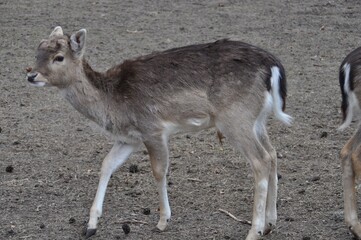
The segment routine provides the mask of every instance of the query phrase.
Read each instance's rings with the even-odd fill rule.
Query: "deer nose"
[[[28,81],[30,82],[34,82],[35,79],[38,74],[36,73],[28,73],[27,78]]]

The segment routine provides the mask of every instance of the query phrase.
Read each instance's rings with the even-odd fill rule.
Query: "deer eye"
[[[57,56],[54,58],[54,62],[57,61],[58,62],[62,62],[64,59],[64,57],[62,56]]]

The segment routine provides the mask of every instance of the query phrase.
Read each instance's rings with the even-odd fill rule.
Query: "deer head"
[[[82,61],[85,48],[86,30],[82,29],[74,33],[69,37],[68,35],[64,35],[61,27],[58,26],[54,28],[48,39],[41,40],[36,52],[36,60],[34,68],[29,67],[26,69],[28,82],[32,85],[40,87],[47,86],[55,86],[59,88],[65,88],[73,83],[77,78],[82,68]]]

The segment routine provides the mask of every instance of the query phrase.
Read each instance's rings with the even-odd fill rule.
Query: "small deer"
[[[361,224],[359,221],[357,213],[356,183],[359,183],[361,175],[361,125],[359,124],[357,129],[353,136],[348,141],[342,149],[340,155],[341,160],[343,184],[344,198],[344,207],[345,221],[350,231],[359,239],[361,239]],[[343,122],[339,129],[339,130],[343,130],[350,125],[355,115],[358,119],[361,113],[359,104],[361,99],[361,48],[357,48],[346,56],[341,65],[339,71],[339,81],[341,90],[342,100],[341,108],[343,115]]]
[[[94,71],[84,58],[86,35],[86,30],[82,29],[70,35],[64,35],[61,27],[56,27],[46,40],[41,41],[36,54],[36,63],[34,68],[27,68],[27,79],[30,84],[36,86],[55,86],[78,111],[97,124],[114,138],[114,145],[102,163],[100,179],[95,198],[90,211],[90,216],[86,231],[86,239],[96,233],[98,220],[102,213],[103,202],[108,182],[114,171],[120,167],[137,147],[143,143],[148,151],[152,169],[159,195],[160,207],[160,217],[157,227],[161,231],[165,230],[171,214],[167,192],[166,176],[169,164],[168,139],[171,134],[199,131],[213,127],[242,153],[252,166],[255,183],[252,225],[246,240],[259,239],[261,235],[268,234],[276,223],[277,215],[276,207],[277,191],[277,161],[276,152],[270,142],[266,129],[266,121],[272,111],[278,119],[286,124],[290,124],[292,118],[284,112],[286,97],[286,80],[284,69],[279,60],[264,50],[242,42],[227,40],[221,40],[211,43],[187,46],[154,53],[123,62],[102,73]]]

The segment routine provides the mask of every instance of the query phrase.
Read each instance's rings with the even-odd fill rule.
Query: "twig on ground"
[[[197,182],[202,182],[202,180],[195,178],[187,178],[187,180]]]
[[[221,209],[219,209],[219,211],[224,213],[229,216],[235,220],[244,224],[251,225],[252,225],[251,221],[250,221],[239,219],[229,212],[225,210]]]
[[[129,33],[134,34],[138,33],[142,33],[144,31],[132,30],[128,30],[127,28],[126,32]]]

